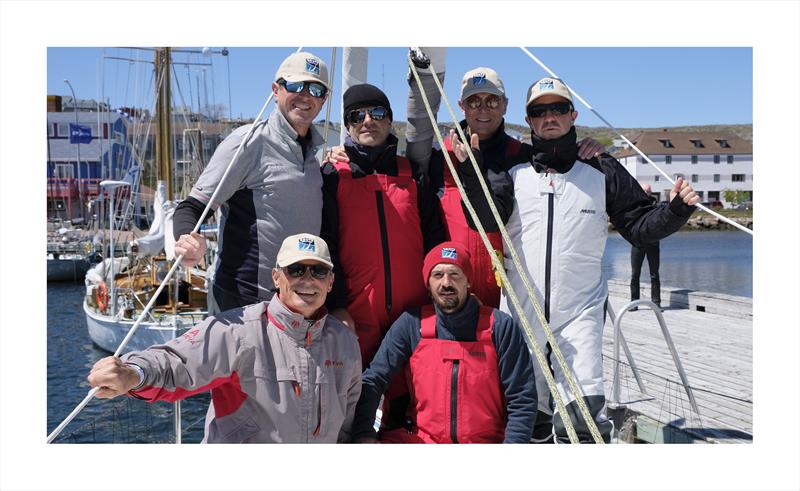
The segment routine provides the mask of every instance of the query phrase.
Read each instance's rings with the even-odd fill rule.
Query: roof
[[[645,154],[674,155],[707,155],[752,154],[752,142],[747,141],[731,133],[719,132],[685,132],[661,130],[663,131],[643,131],[632,136],[628,139]],[[615,157],[620,158],[637,155],[639,154],[632,148],[626,148],[615,154]]]

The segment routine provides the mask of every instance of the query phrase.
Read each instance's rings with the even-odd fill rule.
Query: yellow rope
[[[436,75],[435,67],[430,66],[435,82],[450,112],[458,132],[467,149],[468,154],[492,212],[518,271],[544,331],[582,414],[596,443],[605,443],[583,399],[581,390],[577,385],[545,318],[526,273],[517,254],[514,246],[501,220],[471,149],[469,142],[461,129],[453,110]],[[507,287],[507,293],[519,317],[524,330],[529,339],[535,355],[555,401],[571,442],[579,443],[572,422],[550,371],[549,365],[536,340],[516,294],[511,287],[503,266],[495,254],[490,253],[494,266],[502,281]],[[491,252],[493,248],[465,192],[439,132],[435,131],[445,158],[466,206],[487,249]],[[423,100],[434,128],[438,127],[429,105],[416,69],[409,56],[409,64],[422,94]]]

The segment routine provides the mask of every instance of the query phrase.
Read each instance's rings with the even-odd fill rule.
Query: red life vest
[[[385,442],[467,443],[503,443],[507,417],[506,407],[500,383],[497,354],[492,339],[493,309],[485,306],[480,307],[476,331],[476,341],[471,342],[436,339],[436,315],[432,305],[424,306],[421,313],[421,338],[407,365],[406,374],[411,400],[409,411],[411,418],[415,425],[410,433],[403,429],[388,432],[381,440]]]
[[[500,300],[500,288],[495,277],[491,258],[478,232],[469,227],[461,202],[462,198],[456,185],[448,165],[444,162],[443,174],[444,178],[444,192],[440,199],[445,227],[449,240],[460,242],[466,246],[472,259],[473,276],[470,280],[470,291],[476,295],[484,305],[498,308]],[[503,241],[500,232],[487,232],[490,243],[495,250],[502,254],[503,250]],[[509,137],[505,154],[509,156],[517,153],[521,145],[519,141]],[[450,146],[450,140],[445,138],[445,146],[454,165],[459,165],[456,157]],[[460,165],[473,165],[468,160]]]
[[[339,218],[339,254],[346,281],[348,310],[355,322],[364,367],[368,366],[387,330],[405,309],[425,304],[428,300],[426,288],[420,275],[424,258],[423,242],[417,198],[418,191],[408,159],[397,156],[398,175],[372,174],[359,178],[353,178],[349,164],[344,162],[334,164],[339,176],[337,199]]]

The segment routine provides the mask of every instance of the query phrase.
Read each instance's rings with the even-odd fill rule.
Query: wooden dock
[[[699,417],[693,410],[653,311],[645,308],[624,314],[621,325],[622,331],[649,396],[640,392],[624,351],[620,348],[621,367],[620,372],[620,408],[614,411],[615,419],[623,429],[620,441],[662,443],[753,443],[753,400],[752,299],[719,294],[662,287],[663,316],[682,363],[700,413]],[[614,371],[613,323],[608,317],[604,332],[604,373],[607,397],[611,400]],[[612,279],[609,283],[610,304],[618,316],[623,306],[629,302],[629,288],[626,282]],[[642,294],[649,294],[649,285],[642,284]]]

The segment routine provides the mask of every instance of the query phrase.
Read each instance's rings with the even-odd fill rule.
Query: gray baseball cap
[[[496,71],[490,68],[483,67],[479,67],[465,73],[461,86],[461,101],[465,101],[469,96],[479,93],[489,93],[505,98],[505,91],[503,83]]]

